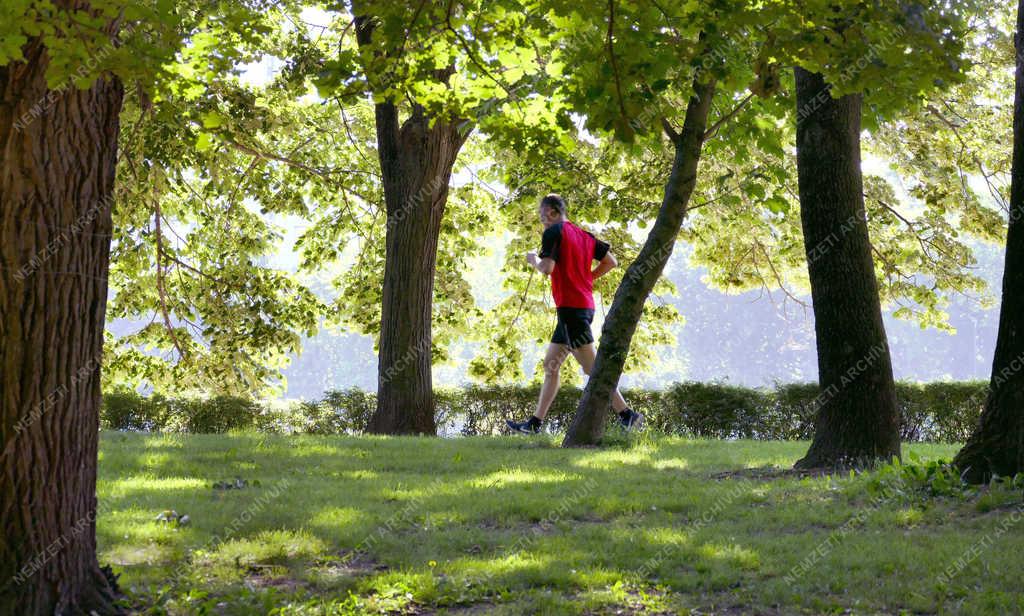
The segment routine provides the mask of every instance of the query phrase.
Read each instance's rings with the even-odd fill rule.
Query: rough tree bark
[[[116,79],[101,79],[85,92],[70,87],[48,100],[44,75],[49,59],[39,40],[30,40],[23,48],[26,60],[0,67],[0,353],[0,578],[0,614],[114,614],[112,589],[97,562],[95,548],[96,482],[100,392],[100,363],[104,327],[113,189],[122,87]]]
[[[993,475],[1012,476],[1024,471],[1024,219],[1024,110],[1024,0],[1018,3],[1016,43],[1016,64],[1010,206],[999,325],[988,394],[978,427],[953,462],[971,483],[987,482]]]
[[[397,105],[390,100],[375,105],[377,140],[387,213],[386,248],[381,327],[379,344],[377,406],[368,426],[368,432],[384,434],[436,434],[435,403],[432,389],[431,326],[436,257],[441,224],[447,200],[449,181],[456,158],[469,132],[455,120],[428,117],[422,106],[413,104],[409,117],[400,123]],[[374,23],[369,17],[358,17],[357,34],[360,44],[369,45]],[[438,78],[445,79],[449,72],[441,71]]]
[[[834,100],[822,76],[796,68],[798,119],[796,137],[801,218],[812,294],[821,393],[816,400],[818,412],[814,439],[806,456],[795,464],[799,468],[863,465],[900,454],[898,419],[889,348],[883,323],[864,208],[860,150],[861,95],[849,95]]]
[[[670,133],[675,152],[671,173],[656,220],[638,256],[630,265],[616,292],[602,329],[596,360],[572,422],[563,441],[563,447],[598,444],[602,439],[610,405],[610,397],[621,376],[633,336],[642,314],[643,306],[672,253],[694,187],[715,86],[714,79],[708,76],[709,82],[694,81],[694,93],[689,101],[681,134]]]

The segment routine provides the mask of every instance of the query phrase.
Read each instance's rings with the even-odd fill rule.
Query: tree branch
[[[663,117],[661,119],[662,128],[672,143],[677,143],[681,138],[681,134],[677,131],[676,131],[667,118]]]
[[[161,226],[161,210],[158,202],[154,202],[155,210],[154,220],[155,224],[156,259],[156,280],[161,312],[167,330],[170,336],[174,346],[178,353],[180,358],[184,358],[185,354],[182,349],[170,319],[169,311],[167,305],[166,292],[164,284],[164,274],[162,265],[163,255],[163,246]]]
[[[755,94],[751,93],[745,98],[732,110],[727,114],[721,118],[709,129],[705,132],[704,137],[705,141],[713,137],[723,125],[734,117],[751,101]]]
[[[609,0],[608,4],[609,8],[609,15],[607,33],[607,45],[610,63],[612,69],[620,111],[622,117],[628,119],[628,114],[625,108],[622,94],[621,83],[617,61],[614,51],[614,45],[613,40],[614,32],[615,0]]]

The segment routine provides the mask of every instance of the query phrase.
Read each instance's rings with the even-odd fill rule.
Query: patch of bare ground
[[[743,479],[767,481],[786,478],[820,477],[835,474],[838,470],[830,468],[803,469],[783,468],[775,466],[765,466],[709,474],[710,478],[715,480],[734,479]]]
[[[769,608],[739,604],[731,605],[716,605],[694,608],[690,612],[691,616],[781,616],[785,613],[776,608]]]
[[[587,524],[604,524],[609,521],[593,514],[583,514],[575,516],[562,518],[555,522],[544,519],[534,522],[524,522],[518,521],[510,524],[491,519],[484,519],[476,522],[476,527],[489,531],[506,531],[527,534],[541,534],[545,535],[554,533],[559,528],[559,524],[569,524],[575,527]]]
[[[327,560],[319,563],[325,571],[337,576],[356,577],[387,571],[389,566],[375,560],[362,552],[342,549],[339,553],[339,558]]]
[[[494,611],[498,604],[487,601],[465,605],[449,607],[437,612],[428,612],[432,614],[459,615],[460,616],[472,616],[490,614]]]
[[[715,592],[708,594],[690,597],[690,600],[686,602],[692,616],[788,616],[792,614],[802,614],[807,612],[792,608],[784,610],[776,606],[752,605],[747,597],[727,592]]]
[[[308,585],[301,581],[293,579],[286,574],[276,575],[272,572],[263,572],[246,576],[243,584],[251,590],[272,588],[290,593],[295,591],[307,589]]]

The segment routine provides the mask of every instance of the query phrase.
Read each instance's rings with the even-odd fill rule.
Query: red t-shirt
[[[596,239],[593,235],[567,221],[549,226],[543,233],[540,258],[550,258],[556,262],[551,275],[552,292],[556,307],[594,309],[593,293],[592,260],[602,260],[610,248],[609,244]]]

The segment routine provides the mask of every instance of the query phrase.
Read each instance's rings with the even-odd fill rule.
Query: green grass
[[[806,450],[807,443],[636,438],[601,449],[562,450],[553,437],[436,439],[425,438],[143,435],[104,433],[101,438],[98,534],[100,562],[113,565],[134,609],[155,613],[300,614],[412,613],[519,614],[720,613],[724,614],[861,613],[1023,613],[1024,529],[1020,491],[992,490],[949,496],[879,493],[879,472],[850,476],[802,477],[783,472]],[[953,456],[956,446],[910,445],[904,451],[925,461]],[[186,526],[155,520],[165,509],[190,516]],[[243,489],[214,489],[213,483],[240,477],[251,483]]]

